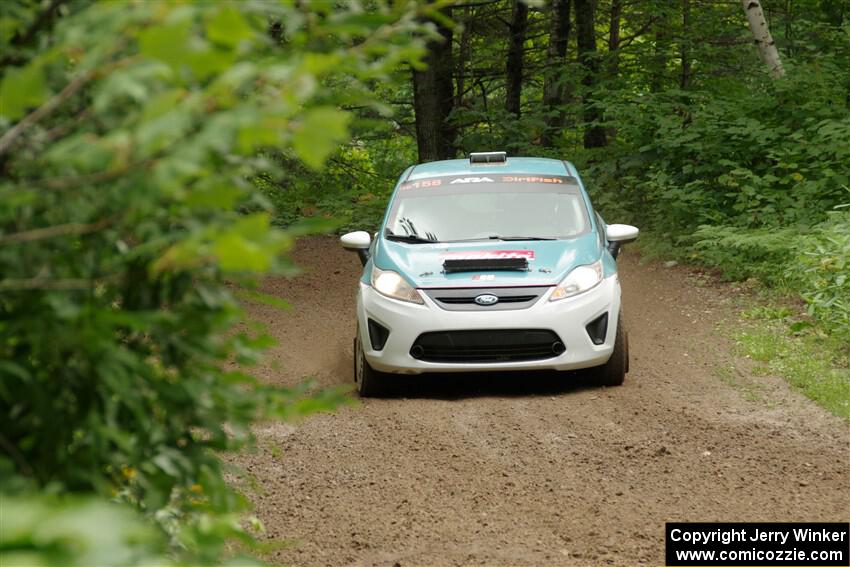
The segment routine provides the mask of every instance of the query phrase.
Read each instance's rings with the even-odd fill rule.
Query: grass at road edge
[[[752,370],[758,375],[779,375],[809,398],[832,413],[846,420],[850,420],[850,363],[847,359],[846,346],[838,344],[814,327],[806,326],[802,328],[795,327],[793,313],[788,308],[759,305],[743,312],[742,316],[746,322],[743,327],[735,330],[732,335],[737,344],[739,352],[756,362]]]

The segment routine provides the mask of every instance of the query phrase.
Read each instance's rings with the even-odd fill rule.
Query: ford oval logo
[[[486,306],[493,305],[499,302],[499,298],[492,294],[482,294],[475,297],[474,300],[478,305]]]

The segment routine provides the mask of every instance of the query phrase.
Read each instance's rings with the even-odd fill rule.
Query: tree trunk
[[[612,0],[609,16],[608,51],[607,72],[608,79],[616,81],[619,75],[621,22],[623,5],[621,0]],[[609,143],[615,140],[617,136],[617,131],[616,127],[609,126],[607,130],[607,142]]]
[[[541,143],[543,147],[552,147],[555,138],[564,125],[564,116],[561,107],[565,102],[566,89],[563,84],[563,77],[570,30],[570,16],[571,0],[551,0],[550,29],[546,68],[544,76],[543,97],[543,106],[546,111],[545,122],[546,126],[541,137]]]
[[[414,105],[419,161],[422,162],[453,158],[455,154],[454,141],[454,129],[448,119],[453,107],[454,100],[452,50],[452,31],[439,22],[434,22],[442,38],[428,42],[428,51],[424,59],[427,69],[413,71]],[[451,7],[443,10],[445,17],[451,17]]]
[[[520,116],[521,90],[522,86],[523,64],[524,46],[528,21],[528,7],[523,0],[513,0],[512,17],[510,25],[510,35],[506,65],[506,110],[518,117]]]
[[[790,58],[794,56],[793,23],[794,17],[793,0],[785,0],[785,15],[784,13],[785,28],[786,56]]]
[[[468,6],[464,8],[463,29],[461,33],[459,44],[457,67],[456,80],[455,108],[459,108],[463,107],[463,100],[466,90],[466,67],[471,58],[471,38],[470,23],[472,20],[472,8]]]
[[[610,12],[608,45],[609,59],[609,73],[612,77],[616,77],[619,72],[619,53],[622,10],[622,0],[612,0]]]
[[[576,15],[577,41],[579,60],[584,68],[582,82],[584,86],[583,103],[584,109],[583,114],[585,123],[584,136],[584,148],[604,147],[607,143],[605,129],[600,125],[591,124],[600,120],[601,116],[599,111],[593,104],[593,96],[598,79],[599,63],[597,57],[594,23],[595,23],[594,0],[575,0]]]
[[[682,36],[680,42],[681,73],[680,78],[680,86],[682,90],[687,90],[691,82],[691,62],[689,45],[690,39],[690,0],[682,0]]]
[[[654,93],[659,92],[663,89],[665,79],[668,60],[668,49],[669,45],[668,38],[670,20],[667,16],[666,7],[656,13],[654,27],[654,40],[653,53],[650,72],[650,91]]]
[[[761,58],[770,70],[772,77],[777,78],[782,77],[784,73],[779,53],[769,30],[760,2],[757,0],[743,0],[743,7],[748,20],[749,26],[752,33]]]

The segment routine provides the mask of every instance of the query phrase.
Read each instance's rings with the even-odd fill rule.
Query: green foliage
[[[170,566],[175,564],[172,560],[160,554],[163,544],[161,535],[149,524],[127,507],[107,503],[95,498],[71,498],[61,499],[54,496],[43,496],[24,498],[4,495],[3,507],[0,511],[0,522],[3,526],[3,534],[0,550],[4,565],[23,567],[50,565],[64,565],[70,567],[100,565],[116,566],[153,565]]]
[[[407,138],[399,137],[371,143],[368,150],[359,144],[339,149],[330,156],[327,166],[320,172],[315,172],[299,164],[291,157],[278,152],[269,157],[291,174],[275,181],[265,176],[260,176],[253,181],[275,207],[276,213],[275,222],[282,226],[291,226],[304,218],[331,219],[340,230],[376,230],[384,213],[387,201],[400,173],[415,161],[415,148]]]
[[[12,119],[20,118],[28,107],[37,106],[45,98],[46,88],[43,73],[39,66],[31,65],[22,69],[12,69],[5,75],[0,83],[0,108],[5,116]]]
[[[71,567],[107,566],[112,567],[186,567],[200,564],[197,558],[179,559],[162,551],[167,547],[163,534],[142,515],[125,505],[107,502],[95,497],[71,496],[62,497],[48,494],[25,496],[4,495],[3,506],[0,510],[0,523],[4,527],[0,541],[0,557],[5,565],[17,567],[44,567],[52,565]],[[244,553],[233,555],[219,564],[223,567],[259,567],[264,564]],[[212,529],[208,525],[207,536],[213,538],[220,537]]]
[[[0,496],[4,501],[0,563],[18,559],[29,564],[149,564],[168,551],[177,562],[214,563],[236,551],[233,540],[251,545],[253,531],[245,520],[249,502],[225,481],[218,453],[253,445],[252,425],[263,419],[288,419],[333,408],[345,398],[340,390],[317,392],[309,383],[290,390],[258,382],[246,370],[272,342],[264,333],[244,324],[241,300],[281,304],[251,290],[262,273],[295,273],[286,255],[295,237],[328,223],[280,228],[274,203],[249,180],[262,178],[271,183],[305,183],[349,135],[351,115],[340,103],[374,104],[366,89],[339,89],[379,77],[422,52],[414,10],[402,3],[366,14],[357,6],[314,11],[290,2],[150,2],[75,3],[37,49],[22,50],[23,65],[4,69],[0,87],[0,155],[3,171],[0,189]],[[133,532],[150,534],[129,512],[91,500],[36,497],[34,493],[98,495],[135,507],[158,525],[143,555]],[[274,150],[289,156],[288,163],[267,158]],[[19,500],[6,500],[12,491],[24,494]],[[106,536],[115,546],[98,546]],[[33,22],[38,4],[29,4]]]
[[[628,126],[620,131],[624,137],[635,136],[639,152],[605,164],[603,168],[616,168],[619,174],[603,169],[601,177],[612,182],[631,184],[626,195],[632,208],[644,210],[644,218],[656,231],[687,234],[704,225],[728,225],[757,228],[816,223],[823,219],[825,211],[840,203],[844,195],[843,187],[849,180],[850,125],[843,93],[834,93],[820,103],[834,115],[819,119],[809,113],[805,118],[785,112],[782,92],[756,93],[746,98],[700,93],[674,91],[609,107],[611,120]],[[812,93],[811,84],[793,87]]]
[[[314,108],[306,114],[293,138],[293,147],[296,153],[306,163],[315,169],[319,169],[323,166],[326,159],[339,143],[347,137],[348,129],[349,114],[331,107]]]
[[[797,59],[786,60],[787,77],[777,81],[755,75],[746,80],[726,78],[688,90],[672,89],[647,94],[616,90],[606,95],[604,103],[607,122],[617,128],[618,142],[601,161],[595,153],[586,154],[591,188],[604,212],[606,205],[647,230],[659,244],[650,245],[669,254],[718,268],[730,279],[756,278],[766,284],[796,290],[809,302],[811,313],[834,335],[847,338],[847,266],[841,259],[846,256],[846,217],[839,213],[827,222],[827,212],[846,203],[850,169],[850,112],[847,95],[850,85],[845,71],[850,53],[838,47],[850,39],[850,30],[802,21],[820,42],[819,51],[803,51]]]
[[[787,277],[794,279],[799,290],[809,306],[809,312],[831,330],[837,339],[850,346],[850,213],[846,209],[842,212],[837,211],[831,214],[829,219],[817,227],[815,231],[799,239],[796,250],[797,254],[787,268]]]
[[[732,226],[711,226],[705,225],[696,230],[692,235],[694,254],[690,257],[709,266],[722,269],[726,277],[737,280],[756,278],[768,284],[780,286],[786,283],[785,272],[782,268],[794,254],[798,232],[793,229],[749,229]],[[688,238],[679,242],[688,242]]]

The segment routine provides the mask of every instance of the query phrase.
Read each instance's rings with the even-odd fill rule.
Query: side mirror
[[[616,259],[622,245],[636,240],[639,233],[639,229],[631,225],[619,224],[612,224],[606,226],[606,238],[608,242],[608,249],[612,256]]]
[[[341,244],[344,249],[357,252],[362,264],[365,265],[369,258],[369,254],[368,250],[371,244],[371,237],[368,232],[362,231],[354,231],[346,234],[340,237]]]

